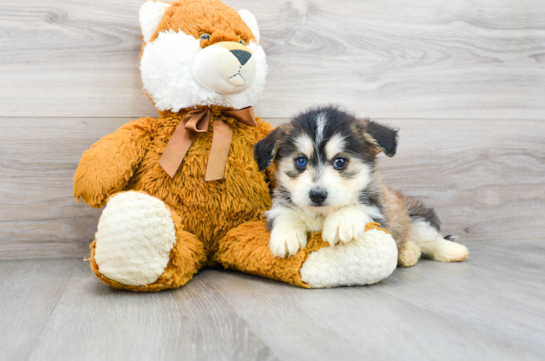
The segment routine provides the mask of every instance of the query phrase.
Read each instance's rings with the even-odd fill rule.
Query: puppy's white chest
[[[309,215],[305,213],[303,213],[302,217],[301,217],[306,226],[308,232],[315,232],[320,231],[323,229],[324,221],[324,217],[320,215]]]

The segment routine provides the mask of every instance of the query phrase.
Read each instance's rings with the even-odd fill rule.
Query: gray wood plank
[[[43,335],[44,330],[54,312],[63,293],[75,269],[82,260],[69,259],[61,261],[54,261],[44,260],[11,262],[0,261],[0,312],[0,347],[2,360],[27,360],[33,347]]]
[[[447,264],[430,261],[425,261],[425,267],[416,267],[408,272],[397,272],[378,286],[379,290],[420,307],[424,306],[433,314],[447,315],[463,323],[521,345],[527,349],[536,351],[542,349],[545,331],[545,312],[543,300],[545,296],[545,279],[543,275],[545,271],[545,246],[543,241],[530,241],[513,240],[485,243],[476,243],[471,245],[471,256],[468,262],[457,264]],[[418,282],[418,289],[407,287],[398,287],[407,282]],[[441,282],[440,295],[438,286]]]
[[[197,279],[180,290],[143,294],[114,290],[98,281],[91,272],[87,262],[80,261],[77,265],[71,265],[74,274],[61,297],[50,321],[44,329],[39,339],[31,345],[28,360],[271,360],[277,360],[273,353],[249,327],[221,295]]]
[[[283,345],[275,350],[281,359],[317,360],[350,359],[388,360],[397,359],[426,360],[504,360],[541,359],[545,353],[545,307],[542,301],[544,295],[543,262],[545,258],[545,243],[512,241],[475,244],[470,261],[459,264],[447,264],[430,261],[424,261],[411,268],[396,270],[392,276],[376,285],[368,287],[305,291],[271,281],[264,281],[254,276],[218,271],[206,278],[210,286],[229,294],[229,299],[243,310],[241,314],[269,345]]]
[[[87,262],[71,259],[0,262],[0,343],[3,360],[152,360],[207,359],[234,360],[383,360],[401,359],[422,360],[540,360],[545,352],[545,329],[544,278],[545,242],[511,240],[471,244],[472,257],[465,263],[445,264],[424,260],[412,268],[398,269],[387,279],[374,286],[341,288],[322,290],[307,290],[241,273],[210,269],[202,271],[187,285],[177,290],[151,294],[140,294],[114,290],[100,283],[89,270]]]
[[[263,43],[269,59],[270,71],[265,95],[256,108],[258,113],[271,118],[282,118],[311,104],[337,101],[358,109],[366,115],[382,118],[503,119],[543,119],[545,108],[542,91],[545,86],[545,3],[539,0],[503,1],[484,0],[450,3],[427,0],[394,1],[320,0],[305,1],[227,0],[228,5],[253,11],[260,23]],[[156,114],[143,92],[138,69],[138,56],[141,46],[137,12],[143,0],[88,1],[78,0],[17,1],[3,0],[0,4],[0,84],[0,116],[37,117],[137,117]]]
[[[412,120],[393,119],[381,121],[401,128],[399,150],[394,158],[381,157],[380,165],[387,184],[410,195],[419,197],[436,208],[443,221],[445,234],[458,234],[463,242],[524,239],[529,240],[542,239],[545,228],[541,215],[545,212],[545,195],[543,191],[543,173],[545,169],[545,123],[541,121],[490,121]],[[83,257],[88,254],[88,245],[93,238],[100,211],[75,202],[72,196],[72,180],[81,154],[97,140],[126,122],[128,118],[69,119],[27,118],[9,119],[0,119],[0,239],[0,259]],[[273,119],[272,124],[278,124],[286,120]]]
[[[386,184],[409,195],[418,197],[436,209],[443,223],[444,234],[454,234],[460,236],[462,242],[501,240],[542,240],[545,224],[541,219],[545,209],[545,130],[541,122],[529,122],[514,120],[480,121],[462,120],[442,121],[429,119],[425,120],[384,120],[383,122],[400,128],[398,153],[392,158],[382,157],[380,165]]]
[[[0,124],[0,219],[0,259],[11,259],[26,253],[28,258],[82,256],[88,253],[89,240],[93,238],[100,211],[76,203],[72,198],[72,185],[74,173],[82,153],[103,136],[114,131],[129,119],[1,119]]]

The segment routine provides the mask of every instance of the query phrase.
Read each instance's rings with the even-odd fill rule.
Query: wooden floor
[[[397,269],[391,277],[374,286],[317,290],[306,290],[248,275],[220,270],[203,270],[186,286],[177,290],[151,294],[140,294],[114,290],[99,282],[82,259],[0,261],[0,360],[333,360],[536,360],[545,358],[545,242],[513,240],[509,242],[469,243],[471,254],[469,261],[459,264],[444,264],[426,260],[409,269]]]

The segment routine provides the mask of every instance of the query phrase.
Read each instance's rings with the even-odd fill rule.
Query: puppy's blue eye
[[[202,40],[210,40],[210,36],[211,38],[210,34],[204,33],[205,34],[201,34],[199,38]]]
[[[240,41],[239,39],[239,43],[245,46],[246,45],[245,41],[241,39]]]
[[[295,160],[295,163],[298,168],[302,168],[306,167],[307,163],[307,159],[304,157],[300,157]]]
[[[333,167],[337,170],[341,170],[345,169],[348,163],[348,161],[346,158],[338,157],[340,158],[336,158],[333,162]]]

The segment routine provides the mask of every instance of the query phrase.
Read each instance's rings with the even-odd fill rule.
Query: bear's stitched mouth
[[[246,82],[246,79],[242,76],[241,71],[242,66],[240,66],[237,73],[229,77],[228,79],[231,79],[237,76],[239,76],[244,80],[242,81]]]

